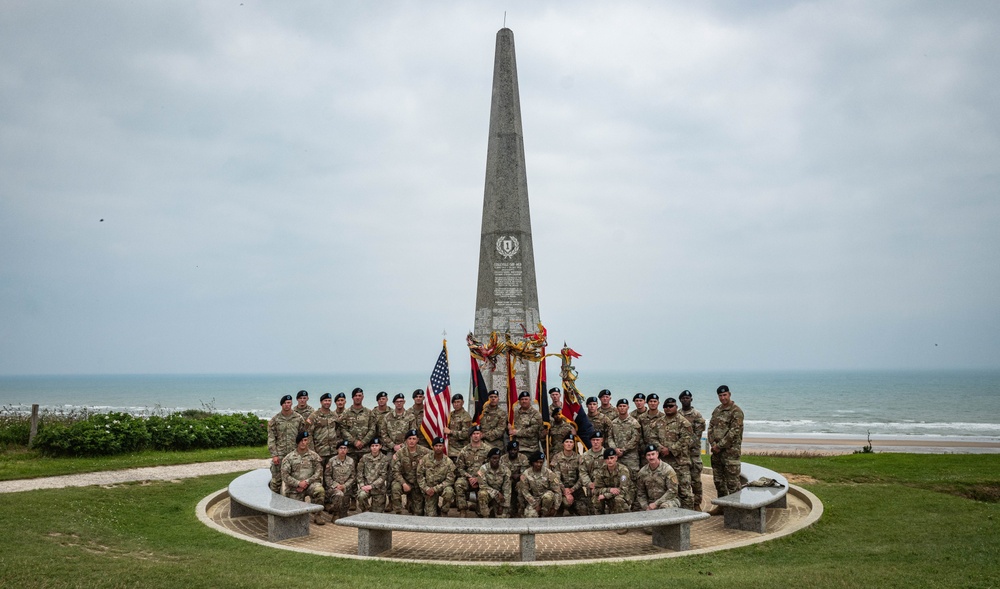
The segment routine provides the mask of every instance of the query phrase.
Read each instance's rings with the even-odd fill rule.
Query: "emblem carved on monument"
[[[499,254],[503,257],[509,259],[518,253],[519,249],[519,243],[516,237],[510,235],[506,235],[499,238],[496,243],[496,248]]]

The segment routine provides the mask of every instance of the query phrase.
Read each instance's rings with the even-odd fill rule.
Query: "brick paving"
[[[413,561],[463,563],[519,563],[519,537],[515,535],[484,535],[393,532],[393,548],[377,557]],[[650,537],[638,529],[623,536],[612,532],[593,532],[566,534],[536,534],[537,562],[549,564],[570,561],[602,561],[641,557],[652,558],[672,556],[679,553],[653,546]],[[712,517],[692,524],[691,547],[694,551],[720,550],[771,536],[792,528],[810,515],[812,505],[794,492],[789,492],[787,509],[768,509],[767,532],[763,537],[757,533],[724,529],[722,517]],[[275,543],[286,549],[300,549],[333,555],[353,556],[357,554],[357,529],[329,524],[323,526],[312,526],[309,536]],[[206,507],[206,516],[218,525],[236,534],[267,544],[267,516],[230,517],[228,495],[222,494],[220,499]],[[706,508],[715,496],[711,477],[705,477],[704,482]],[[456,511],[452,509],[450,516],[456,516]]]

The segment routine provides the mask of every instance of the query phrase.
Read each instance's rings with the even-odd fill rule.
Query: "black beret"
[[[337,444],[337,448],[342,448],[340,447],[348,448],[350,447],[350,443],[346,440],[342,440]]]
[[[515,450],[519,448],[519,442],[515,440],[513,440],[507,443],[507,449],[508,451],[512,450]]]
[[[393,402],[397,401],[398,400],[405,400],[405,395],[401,393],[397,393],[393,398]]]
[[[376,400],[382,398],[388,398],[388,394],[384,391],[380,391],[380,392],[376,394]]]
[[[444,438],[440,437],[434,437],[433,440],[433,445],[443,445],[445,442]]]
[[[683,390],[679,395],[679,397],[689,397],[689,398],[693,397],[692,393],[688,390]]]
[[[655,393],[650,393],[646,398],[647,401],[657,400],[658,401],[659,400],[659,396]]]
[[[296,437],[296,444],[299,444],[302,440],[308,438],[310,433],[306,432],[300,432]]]
[[[362,388],[358,387],[357,387],[352,390],[352,397],[360,393],[363,394],[363,392]]]
[[[621,398],[617,401],[616,406],[625,405],[629,405],[629,404],[628,400],[624,398]]]
[[[496,390],[493,390],[489,391],[487,396],[489,397],[492,396],[499,396],[499,392]]]
[[[603,434],[599,431],[595,431],[595,432],[591,437],[591,439],[602,439],[604,438]]]
[[[640,399],[645,400],[646,396],[642,393],[636,393],[633,397],[633,401]]]
[[[519,400],[523,398],[530,398],[530,393],[526,391],[521,391],[518,397]]]
[[[672,398],[673,397],[669,397],[664,400],[664,405],[676,404],[676,399]]]
[[[416,429],[412,429],[407,432],[406,436],[407,438],[412,437],[418,437],[418,433]]]
[[[596,398],[598,397],[588,397],[586,401],[587,404],[592,403],[597,403],[600,401]]]
[[[603,453],[603,457],[606,459],[612,456],[617,456],[617,454],[615,450],[611,448],[606,448]]]
[[[473,425],[470,429],[470,434],[476,432],[481,432],[482,430],[480,425],[476,424],[477,425]]]
[[[426,392],[422,389],[415,389],[412,394],[411,397],[414,399],[418,397],[419,396],[424,396]]]
[[[645,446],[644,453],[655,452],[659,451],[655,445],[654,445],[650,444]]]
[[[564,437],[563,441],[570,440],[575,440],[575,435],[572,433],[567,433]]]
[[[325,393],[321,395],[320,400],[321,401],[325,400],[326,399],[332,399],[332,395],[329,393]]]
[[[457,400],[463,400],[464,402],[464,398],[462,394],[455,394],[454,396],[453,394],[451,398],[452,402],[453,402]]]
[[[611,396],[611,392],[607,389],[603,389],[598,393],[598,397],[609,396]]]
[[[549,389],[548,393],[550,394],[555,393],[561,393],[561,391],[558,387],[554,387],[550,389]]]
[[[279,404],[283,404],[287,401],[292,401],[292,399],[291,395],[285,395],[283,396],[282,396],[279,402]]]
[[[304,397],[308,398],[308,392],[304,390],[300,390],[296,395],[296,399]]]
[[[534,463],[540,461],[544,461],[545,457],[545,453],[541,451],[534,451],[529,457],[529,462]]]
[[[490,458],[494,456],[499,456],[503,453],[497,448],[491,448],[487,454],[487,458]]]
[[[371,440],[370,445],[372,445],[376,444],[381,445],[382,443],[381,439],[379,437],[375,437]]]
[[[335,396],[335,400],[338,399],[346,399],[346,397],[345,393],[341,392],[340,392]]]
[[[720,394],[726,392],[730,392],[729,387],[726,385],[722,385],[717,388],[717,394]]]

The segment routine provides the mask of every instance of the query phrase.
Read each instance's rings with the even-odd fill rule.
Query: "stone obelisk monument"
[[[524,332],[522,324],[530,334],[536,332],[539,315],[527,186],[523,138],[513,34],[510,29],[504,28],[497,32],[490,118],[482,223],[474,336],[484,343],[494,330],[503,338],[508,330],[513,341],[522,341]],[[515,362],[517,390],[533,391],[537,365],[533,363]],[[501,360],[494,372],[483,372],[488,387],[501,391],[501,400],[508,388],[506,360]]]

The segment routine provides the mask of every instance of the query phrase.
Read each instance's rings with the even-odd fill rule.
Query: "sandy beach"
[[[744,454],[773,454],[777,453],[829,455],[840,454],[850,454],[868,444],[868,440],[863,436],[852,437],[848,436],[829,437],[815,436],[783,437],[748,435],[744,436],[743,449]],[[964,440],[952,438],[939,439],[924,437],[903,438],[877,437],[873,436],[871,442],[874,452],[943,453],[1000,453],[1000,440]]]

